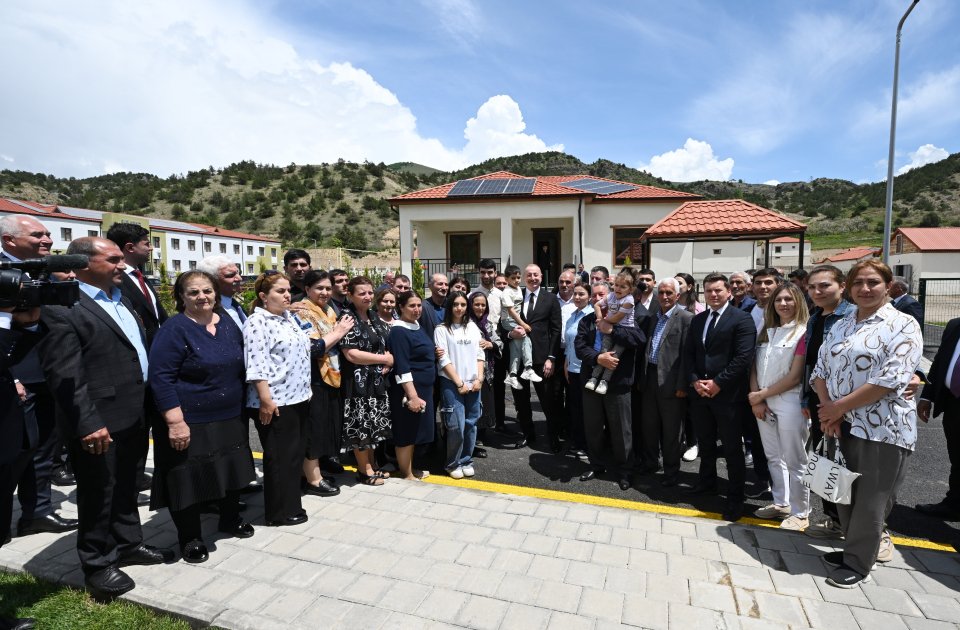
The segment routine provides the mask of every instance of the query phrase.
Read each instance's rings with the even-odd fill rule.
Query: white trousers
[[[801,410],[799,393],[794,391],[768,398],[766,402],[771,411],[779,417],[776,422],[764,420],[758,421],[759,432],[767,459],[774,505],[789,506],[792,516],[808,517],[810,510],[809,490],[801,482],[802,473],[807,461],[806,446],[809,434],[810,421],[804,417]]]

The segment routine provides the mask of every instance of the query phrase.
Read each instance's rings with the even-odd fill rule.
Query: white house
[[[729,223],[711,240],[699,240],[699,234],[684,237],[684,241],[657,245],[651,248],[644,236],[649,229],[687,203],[701,199],[689,193],[583,175],[523,177],[509,172],[501,171],[400,195],[389,200],[399,210],[401,263],[403,273],[410,274],[414,258],[419,259],[428,273],[445,271],[455,264],[463,271],[471,272],[480,258],[493,258],[502,267],[511,262],[521,267],[534,261],[547,269],[548,283],[552,284],[564,263],[582,263],[586,269],[602,265],[612,270],[627,264],[651,267],[661,275],[680,271],[691,272],[750,268],[753,257],[753,240],[734,243],[730,238],[739,239],[739,225]],[[801,233],[806,227],[790,221],[789,233]],[[780,215],[761,209],[776,218]],[[771,237],[787,233],[781,230]]]
[[[889,263],[895,274],[906,278],[913,291],[917,290],[920,280],[927,280],[951,278],[960,278],[960,227],[947,227],[925,228],[915,227],[913,228],[897,228],[891,237]],[[944,283],[943,287],[950,286],[949,293],[958,293],[956,283]],[[928,284],[928,292],[939,292],[932,288],[941,283]]]
[[[785,236],[770,240],[770,251],[769,266],[775,267],[786,273],[797,267],[800,250],[800,239],[792,236]],[[755,266],[759,268],[764,264],[766,247],[764,245],[758,248],[758,255]],[[811,245],[810,241],[804,241],[804,260],[811,261]]]
[[[871,259],[878,256],[881,252],[880,248],[870,247],[855,247],[824,258],[817,264],[831,265],[836,267],[845,273],[851,269],[857,263]]]

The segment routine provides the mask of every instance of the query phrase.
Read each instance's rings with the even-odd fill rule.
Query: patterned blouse
[[[246,379],[248,383],[247,407],[259,408],[260,400],[252,381],[266,380],[274,403],[279,406],[292,405],[309,400],[312,394],[311,385],[311,342],[307,335],[303,333],[287,311],[280,315],[275,315],[259,306],[247,319],[243,328],[246,368]]]
[[[837,400],[868,383],[894,390],[875,403],[845,413],[844,420],[851,423],[851,436],[894,445],[913,451],[917,438],[917,416],[915,400],[905,400],[903,394],[920,362],[923,345],[919,325],[913,317],[900,312],[888,302],[873,315],[860,322],[856,320],[857,309],[852,307],[844,318],[836,322],[824,339],[811,379],[820,378],[824,380],[831,400]]]

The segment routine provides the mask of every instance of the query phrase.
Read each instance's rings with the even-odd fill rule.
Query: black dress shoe
[[[317,487],[305,481],[302,483],[302,491],[304,494],[322,497],[332,497],[340,494],[340,489],[332,485],[325,479],[321,479]]]
[[[255,493],[263,491],[263,485],[258,481],[253,481],[246,486],[240,490],[241,494],[248,494]]]
[[[660,468],[658,464],[653,464],[649,465],[643,465],[638,469],[637,474],[642,475],[647,475],[654,474],[658,472]]]
[[[267,525],[272,527],[287,526],[295,526],[307,522],[308,518],[306,513],[301,513],[301,514],[283,519],[278,521],[268,521]]]
[[[341,463],[335,457],[329,457],[320,459],[319,466],[322,471],[332,474],[343,474],[345,470]]]
[[[127,574],[115,567],[109,567],[85,577],[85,585],[87,589],[95,598],[108,599],[113,599],[131,590],[135,587],[135,582]]]
[[[495,433],[509,437],[514,437],[518,435],[518,433],[508,428],[504,425],[498,425],[490,430]]]
[[[131,550],[120,555],[119,562],[119,566],[165,564],[173,561],[175,557],[173,551],[166,549],[159,549],[149,545],[142,543]]]
[[[717,484],[703,483],[698,482],[692,486],[688,487],[683,490],[683,494],[690,496],[699,495],[717,492]]]
[[[585,482],[593,479],[605,473],[605,470],[601,468],[591,469],[583,473],[580,477],[580,481]]]
[[[137,490],[140,492],[146,492],[150,490],[152,485],[153,480],[153,476],[149,473],[144,472],[138,477],[137,484]]]
[[[951,521],[960,520],[960,508],[957,507],[942,500],[940,503],[918,504],[914,508],[919,512],[931,516]]]
[[[486,449],[481,447],[475,447],[472,454],[472,458],[487,458],[488,456]]]
[[[226,526],[222,525],[218,527],[218,531],[229,534],[234,537],[243,539],[252,537],[255,532],[254,527],[249,523],[240,519],[234,526]]]
[[[200,510],[202,514],[219,514],[219,503],[215,501],[203,505]],[[237,507],[238,511],[244,511],[247,507],[247,503],[243,501],[237,501]]]
[[[666,475],[660,480],[660,485],[665,488],[674,487],[678,485],[678,480],[676,475]]]
[[[0,617],[0,630],[33,630],[35,627],[35,620],[32,618],[14,618]]]
[[[64,468],[58,468],[51,477],[51,484],[62,487],[65,486],[71,486],[76,485],[76,479],[73,473]]]
[[[53,513],[45,516],[32,519],[28,521],[19,520],[17,530],[17,536],[23,536],[43,532],[61,533],[77,529],[79,525],[79,520],[66,518],[56,513]]]
[[[726,505],[722,514],[722,518],[727,521],[734,522],[738,521],[743,515],[743,506],[742,502],[731,502]]]
[[[181,555],[183,560],[188,563],[201,563],[209,560],[209,552],[204,542],[200,540],[196,540],[186,543],[181,549]]]
[[[561,442],[559,438],[550,438],[550,449],[551,453],[556,454],[560,454],[563,449]]]
[[[517,441],[514,445],[514,449],[521,449],[528,446],[529,444],[528,440],[525,438],[521,438],[521,439]]]
[[[618,486],[622,491],[626,491],[631,488],[632,484],[630,479],[626,478],[621,478],[618,482]]]

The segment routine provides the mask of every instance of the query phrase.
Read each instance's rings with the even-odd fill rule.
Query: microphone
[[[87,267],[89,262],[87,255],[51,255],[44,258],[29,259],[17,262],[6,260],[0,260],[0,270],[7,269],[18,269],[27,272],[61,272],[78,269],[83,269]]]

